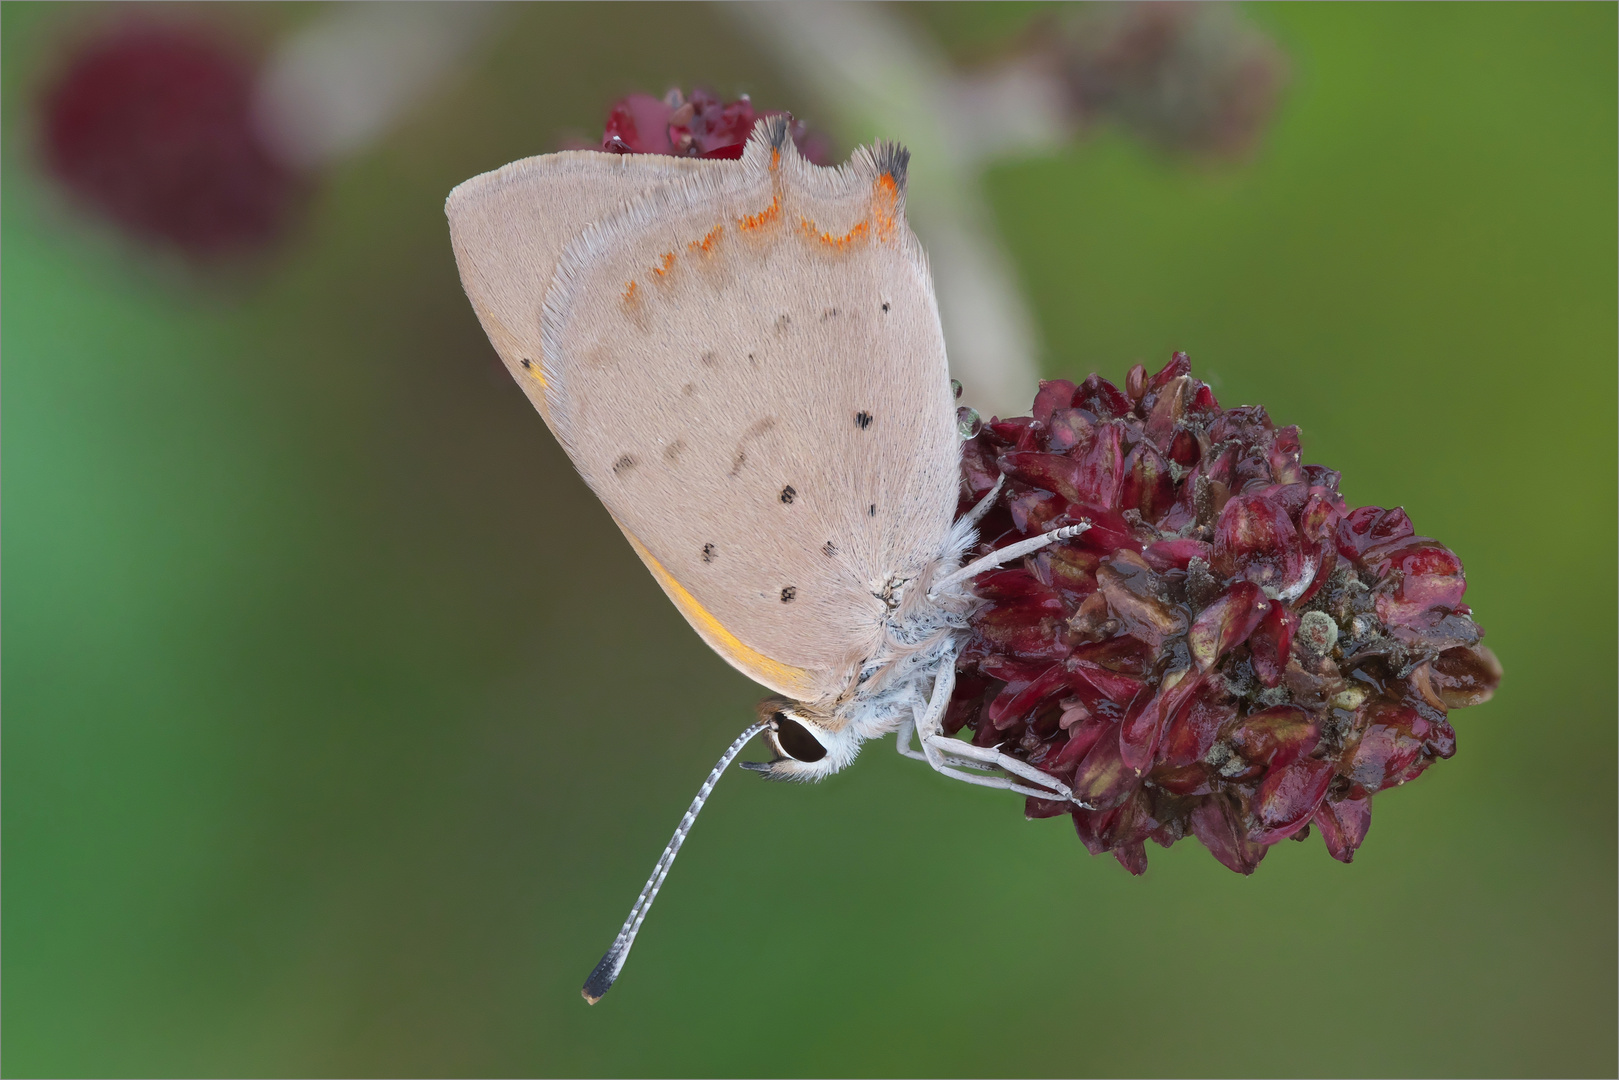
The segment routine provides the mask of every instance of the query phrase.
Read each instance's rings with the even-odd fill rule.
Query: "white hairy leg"
[[[943,735],[941,721],[953,691],[955,681],[954,652],[945,657],[928,703],[914,718],[903,721],[896,730],[896,746],[903,756],[925,761],[940,774],[974,785],[1012,791],[1027,796],[1043,799],[1072,800],[1072,791],[1059,780],[999,751],[975,746]],[[952,765],[982,770],[999,769],[1031,782],[1035,787],[1017,783],[1012,777],[971,775]],[[913,730],[920,736],[921,752],[910,749]]]
[[[1004,486],[1006,478],[1003,473],[997,479],[990,491],[984,496],[980,500],[967,515],[967,521],[975,526],[988,512]]]
[[[969,759],[966,764],[989,768],[998,768],[1056,792],[1059,799],[1068,800],[1072,795],[1071,789],[1059,780],[1028,764],[992,748],[981,747],[945,736],[941,734],[929,736],[926,741],[946,755]]]
[[[930,600],[935,599],[945,589],[957,583],[1052,544],[1077,537],[1091,527],[1089,522],[1082,523],[1053,530],[1037,536],[1026,539],[999,549],[971,562],[934,584],[927,595]]]

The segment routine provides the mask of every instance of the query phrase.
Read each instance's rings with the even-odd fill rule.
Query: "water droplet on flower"
[[[982,429],[982,421],[976,410],[970,407],[960,407],[957,411],[957,429],[959,438],[964,441],[977,437]]]

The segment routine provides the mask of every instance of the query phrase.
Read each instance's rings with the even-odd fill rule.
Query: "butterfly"
[[[818,780],[849,765],[867,740],[895,733],[900,751],[953,778],[1042,798],[1072,798],[1062,782],[1007,755],[947,737],[941,726],[975,600],[970,582],[980,572],[1086,530],[1083,521],[1002,548],[962,565],[1000,485],[958,520],[960,446],[955,401],[927,258],[903,213],[909,152],[892,142],[861,148],[842,167],[818,167],[798,155],[784,115],[761,119],[738,160],[716,160],[574,151],[529,158],[467,181],[449,194],[446,210],[463,287],[502,360],[652,575],[699,635],[730,664],[773,692],[703,784],[618,936],[584,988],[593,1003],[612,985],[673,859],[714,783],[751,738],[764,734],[775,758],[747,766],[774,780]]]

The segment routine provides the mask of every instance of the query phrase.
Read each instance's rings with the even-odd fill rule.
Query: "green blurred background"
[[[499,37],[382,144],[331,175],[301,231],[269,266],[240,280],[202,286],[64,209],[38,170],[30,136],[34,94],[90,8],[5,4],[3,14],[4,938],[5,1074],[1613,1075],[1616,1061],[1616,64],[1615,5],[1311,5],[1245,9],[1288,53],[1292,78],[1275,123],[1246,164],[1192,167],[1109,131],[1058,154],[996,165],[988,192],[1045,337],[1047,375],[1122,374],[1183,347],[1227,404],[1258,402],[1303,429],[1307,459],[1340,468],[1349,502],[1398,505],[1466,560],[1474,608],[1508,674],[1494,702],[1455,715],[1460,751],[1411,787],[1377,797],[1374,827],[1353,866],[1334,863],[1317,840],[1279,847],[1251,879],[1230,874],[1192,841],[1159,852],[1141,880],[1085,853],[1063,821],[1023,822],[1015,800],[945,782],[880,745],[819,788],[774,787],[739,774],[720,787],[612,996],[591,1009],[577,995],[695,787],[761,692],[705,649],[663,598],[496,361],[458,285],[441,206],[459,180],[595,128],[617,94],[699,83],[791,106],[770,65],[709,8],[541,6],[512,12]],[[1031,8],[959,6],[905,12],[957,52],[1018,32]],[[216,11],[240,34],[271,36],[313,15],[307,6]]]

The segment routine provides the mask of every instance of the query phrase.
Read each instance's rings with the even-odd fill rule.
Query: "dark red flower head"
[[[645,94],[632,94],[613,103],[604,131],[600,148],[612,153],[645,153],[678,156],[730,159],[739,158],[756,121],[777,112],[756,112],[748,96],[726,104],[710,90],[695,88],[688,98],[678,89],[671,89],[662,99]],[[823,137],[809,133],[802,121],[794,121],[792,135],[801,153],[809,160],[820,165],[830,164],[829,146]]]
[[[286,225],[302,190],[302,181],[270,153],[255,127],[252,108],[254,66],[208,31],[180,26],[131,24],[95,40],[76,51],[42,101],[42,153],[49,171],[75,196],[141,238],[158,241],[198,258],[251,250],[273,240]]]
[[[1250,874],[1271,845],[1318,827],[1332,855],[1347,863],[1367,833],[1372,795],[1412,779],[1456,749],[1447,711],[1489,699],[1502,672],[1465,604],[1462,564],[1448,548],[1416,533],[1402,509],[1347,508],[1332,470],[1301,463],[1298,429],[1276,428],[1261,407],[1222,409],[1180,352],[1155,376],[1136,365],[1122,390],[1094,374],[1082,383],[1044,381],[1029,416],[988,422],[964,444],[961,512],[973,506],[1003,473],[1008,480],[980,529],[990,549],[1062,526],[1088,521],[1088,532],[977,579],[981,598],[945,727],[953,734],[967,727],[978,745],[1000,747],[1070,784],[1089,808],[1030,798],[1030,817],[1069,814],[1091,853],[1110,852],[1134,874],[1145,870],[1147,839],[1166,846],[1191,833],[1230,869]]]

